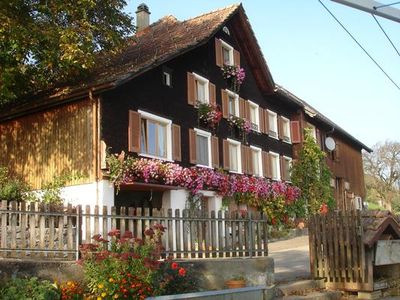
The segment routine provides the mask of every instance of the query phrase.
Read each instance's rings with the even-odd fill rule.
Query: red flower
[[[181,267],[178,272],[179,276],[183,276],[182,277],[186,275],[186,270],[185,269]]]
[[[120,230],[116,229],[111,230],[108,234],[108,236],[112,237],[113,236],[119,236],[120,234]]]
[[[171,265],[171,269],[175,270],[176,269],[178,268],[178,264],[175,262],[174,261]]]
[[[327,214],[329,211],[329,209],[326,203],[323,203],[320,208],[320,213],[323,214]]]

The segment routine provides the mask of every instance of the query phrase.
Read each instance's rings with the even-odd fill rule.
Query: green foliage
[[[61,189],[66,186],[67,182],[76,179],[80,178],[80,175],[74,175],[67,173],[53,178],[52,181],[46,183],[42,186],[41,191],[38,197],[38,200],[43,203],[55,205],[61,205],[65,202],[61,194]]]
[[[0,289],[0,299],[7,300],[23,299],[28,300],[56,300],[60,299],[60,295],[57,287],[50,282],[45,280],[40,280],[35,277],[27,279],[22,279],[16,278],[9,281],[4,284]]]
[[[16,177],[11,176],[7,168],[3,167],[0,167],[0,200],[14,201],[18,201],[29,200],[30,192],[29,194],[30,189],[28,185],[22,180]]]
[[[330,209],[336,208],[332,190],[330,186],[331,173],[326,164],[325,159],[325,154],[316,143],[309,129],[305,129],[305,139],[299,155],[299,159],[295,162],[292,168],[291,177],[292,183],[301,189],[301,200],[305,208],[299,211],[298,217],[302,217],[301,213],[305,214],[304,216],[318,212],[322,204],[326,203]]]
[[[26,1],[11,0],[1,1],[0,8],[0,105],[27,95],[33,91],[38,91],[48,88],[54,83],[71,82],[81,79],[96,62],[96,53],[103,50],[103,59],[120,50],[123,46],[125,37],[134,31],[131,17],[122,10],[126,4],[126,0],[92,0],[70,1]]]

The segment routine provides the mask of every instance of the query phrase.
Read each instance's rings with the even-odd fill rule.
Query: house
[[[80,175],[63,190],[67,200],[76,204],[121,205],[153,207],[183,208],[188,194],[187,190],[171,186],[142,183],[124,184],[118,194],[107,179],[105,160],[106,149],[113,153],[124,151],[131,155],[174,162],[186,167],[223,168],[229,172],[270,178],[274,180],[290,181],[290,165],[302,140],[302,130],[306,125],[315,127],[321,138],[332,134],[340,146],[340,165],[337,151],[329,162],[337,180],[338,197],[342,197],[342,189],[346,190],[346,181],[355,194],[362,197],[364,184],[362,174],[361,149],[369,149],[320,114],[311,117],[306,103],[275,84],[242,5],[234,5],[184,21],[178,21],[174,16],[167,16],[150,25],[147,5],[139,5],[137,13],[138,31],[121,54],[113,58],[102,57],[101,62],[90,78],[78,85],[61,88],[27,103],[0,113],[0,140],[1,150],[0,165],[5,165],[28,181],[33,187],[38,189],[55,175],[67,171]],[[223,117],[216,130],[211,130],[198,119],[201,104],[220,106]],[[220,71],[224,65],[239,66],[244,69],[246,77],[239,90],[233,87]],[[214,191],[203,191],[204,204],[209,210],[221,208],[222,200]],[[252,129],[245,137],[232,126],[228,120],[247,120]]]

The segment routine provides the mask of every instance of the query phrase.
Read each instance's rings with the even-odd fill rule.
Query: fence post
[[[79,260],[79,247],[81,243],[81,229],[82,231],[81,224],[81,218],[82,214],[81,209],[81,205],[78,205],[76,208],[76,260]]]
[[[249,241],[249,246],[248,244],[249,250],[249,257],[252,258],[253,256],[253,226],[252,222],[251,211],[248,211],[248,223]]]

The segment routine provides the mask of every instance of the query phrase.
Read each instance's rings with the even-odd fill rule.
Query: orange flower
[[[178,272],[179,275],[183,277],[184,275],[185,277],[186,272],[187,271],[183,268],[180,268]]]

